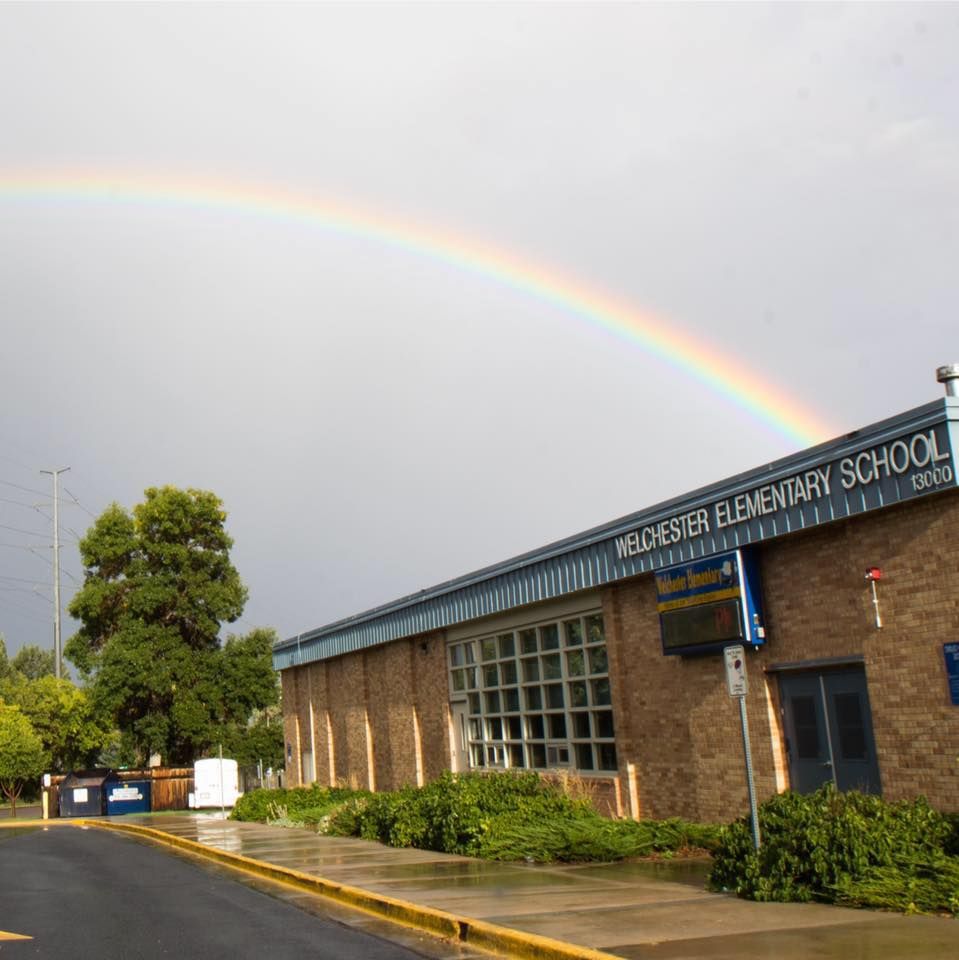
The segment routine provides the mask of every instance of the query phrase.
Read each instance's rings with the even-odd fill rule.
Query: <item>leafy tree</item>
[[[94,697],[121,730],[124,748],[133,748],[141,760],[158,751],[168,763],[188,763],[216,743],[225,728],[245,725],[252,711],[275,702],[275,678],[267,652],[273,636],[269,631],[254,631],[247,637],[231,637],[221,649],[218,638],[222,623],[235,621],[242,612],[247,592],[228,556],[232,542],[224,527],[226,517],[220,500],[211,492],[164,487],[145,490],[145,501],[128,512],[114,503],[98,518],[79,545],[86,579],[68,609],[83,624],[67,645],[66,654],[88,680]]]
[[[12,815],[16,817],[16,803],[25,783],[40,776],[47,764],[47,758],[40,740],[28,719],[15,707],[0,704],[0,789],[12,804]]]
[[[15,673],[5,681],[0,681],[0,697],[9,704],[19,707],[40,739],[53,770],[62,771],[86,767],[94,763],[110,734],[109,723],[97,711],[91,697],[68,680],[47,675],[31,680]]]
[[[10,664],[6,648],[4,635],[0,633],[0,681],[6,679],[12,672],[12,668]]]
[[[240,767],[252,768],[261,762],[264,768],[282,768],[284,760],[284,735],[281,709],[277,706],[272,706],[256,712],[246,725],[234,725],[223,730],[221,741],[225,755],[237,760]]]
[[[55,659],[53,650],[44,650],[35,645],[26,645],[19,651],[10,663],[12,670],[31,680],[36,680],[42,676],[55,676]]]

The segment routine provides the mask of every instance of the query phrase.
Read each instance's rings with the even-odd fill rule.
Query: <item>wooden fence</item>
[[[147,780],[151,781],[151,807],[153,811],[174,810],[188,810],[188,794],[194,790],[193,768],[150,768],[135,770],[126,769],[115,771],[122,781],[132,781]],[[66,774],[52,775],[49,791],[49,817],[59,817],[59,788]]]

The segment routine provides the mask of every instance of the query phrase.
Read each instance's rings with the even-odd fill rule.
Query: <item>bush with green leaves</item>
[[[352,797],[359,795],[357,791],[342,788],[314,786],[286,789],[258,789],[246,793],[238,799],[230,819],[264,823],[274,818],[274,810],[279,807],[285,808],[287,818],[293,822],[316,823],[332,809]]]
[[[446,772],[440,778],[421,788],[409,787],[393,792],[376,793],[363,800],[351,802],[332,816],[329,831],[342,835],[354,835],[400,847],[413,847],[467,855],[477,855],[494,819],[505,814],[515,815],[530,822],[561,816],[579,816],[586,811],[588,802],[573,800],[534,773],[458,774]]]
[[[744,817],[722,830],[709,885],[755,900],[840,902],[864,906],[883,906],[915,912],[957,911],[959,904],[959,860],[948,852],[956,847],[956,821],[934,810],[924,798],[890,803],[876,796],[854,792],[839,793],[830,784],[807,796],[788,792],[765,801],[759,808],[761,849],[754,851],[749,821]]]
[[[683,848],[711,846],[719,829],[679,821],[613,821],[597,814],[586,798],[572,799],[558,786],[534,773],[446,774],[424,787],[377,794],[349,801],[332,813],[327,830],[338,835],[358,836],[395,846],[412,847],[499,860],[558,861],[605,861],[658,853],[669,854]]]

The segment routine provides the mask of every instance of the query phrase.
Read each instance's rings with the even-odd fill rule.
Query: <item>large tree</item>
[[[97,711],[93,701],[86,691],[77,687],[68,680],[45,675],[33,680],[15,673],[5,680],[0,680],[0,700],[17,707],[30,722],[45,750],[51,770],[63,772],[92,765],[110,738],[110,725]]]
[[[0,704],[0,789],[12,803],[12,815],[16,817],[16,802],[26,782],[39,777],[48,762],[40,739],[27,719],[17,707]]]
[[[10,663],[11,669],[29,679],[34,680],[44,676],[55,676],[55,659],[53,650],[44,650],[35,645],[23,646]]]
[[[242,612],[247,592],[228,556],[232,541],[225,529],[226,514],[218,497],[206,491],[165,487],[145,490],[145,501],[128,512],[115,503],[106,509],[79,544],[86,579],[68,609],[83,624],[66,646],[66,654],[88,680],[95,699],[113,720],[141,761],[158,751],[167,763],[189,763],[214,743],[224,723],[235,722],[237,713],[268,705],[260,693],[243,693],[238,705],[231,681],[249,652],[241,642],[219,646],[221,624],[235,621]],[[253,656],[262,671],[264,658]]]

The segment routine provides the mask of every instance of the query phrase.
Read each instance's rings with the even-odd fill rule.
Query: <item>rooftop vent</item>
[[[959,364],[949,364],[938,368],[936,372],[937,381],[945,385],[945,392],[947,396],[954,397],[959,396]]]

